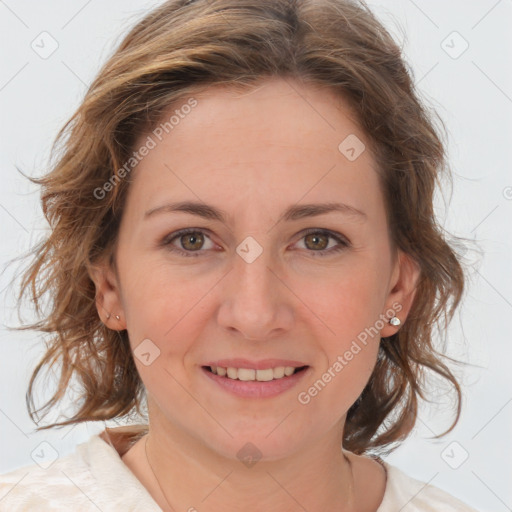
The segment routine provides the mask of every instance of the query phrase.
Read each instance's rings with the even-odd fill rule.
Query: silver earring
[[[106,317],[107,321],[111,316],[111,315],[109,312],[108,315]]]
[[[394,326],[397,326],[401,324],[401,323],[400,319],[395,316],[394,315],[391,319],[390,317],[389,323]]]
[[[116,315],[115,314],[115,318],[118,320],[120,320],[120,316]]]

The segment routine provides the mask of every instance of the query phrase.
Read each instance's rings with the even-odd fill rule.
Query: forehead
[[[182,99],[170,108],[159,125],[139,138],[136,149],[151,137],[154,146],[132,172],[134,180],[130,194],[135,207],[157,206],[160,200],[193,199],[220,205],[235,204],[271,208],[270,202],[275,205],[293,202],[344,201],[360,209],[381,201],[375,162],[369,148],[369,140],[359,126],[347,102],[330,89],[289,79],[269,79],[250,89],[243,90],[217,85]]]

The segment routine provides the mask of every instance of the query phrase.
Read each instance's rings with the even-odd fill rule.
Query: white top
[[[135,440],[132,431],[132,442],[127,444],[126,439],[111,445],[102,437],[104,433],[92,436],[88,441],[78,445],[75,452],[51,462],[41,463],[46,469],[37,464],[23,467],[0,475],[0,512],[19,512],[23,511],[38,512],[58,511],[103,512],[161,512],[160,508],[142,484],[122,461],[121,456]],[[381,460],[387,472],[387,482],[382,503],[376,512],[478,512],[439,488],[411,478],[397,468]],[[122,429],[108,429],[111,440],[113,431]]]

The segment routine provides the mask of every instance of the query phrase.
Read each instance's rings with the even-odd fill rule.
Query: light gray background
[[[512,136],[511,0],[450,1],[438,0],[369,1],[376,13],[402,44],[422,97],[439,112],[449,130],[449,161],[454,174],[453,196],[449,188],[436,201],[440,221],[450,233],[476,240],[477,244],[462,252],[472,269],[464,302],[448,333],[448,354],[475,365],[461,370],[453,367],[463,384],[465,397],[462,418],[454,431],[438,441],[428,439],[448,427],[451,417],[448,402],[440,406],[420,409],[420,418],[411,438],[387,459],[412,476],[442,488],[479,509],[501,511],[512,510],[511,463],[512,390],[509,361],[512,355],[509,319],[512,313],[512,189],[511,156]],[[47,169],[49,150],[56,133],[78,105],[87,87],[103,62],[131,25],[159,1],[142,0],[78,1],[0,0],[0,103],[1,115],[0,138],[0,191],[1,261],[0,288],[4,319],[0,335],[1,393],[0,416],[0,473],[34,462],[30,454],[54,450],[61,456],[73,450],[75,445],[102,429],[104,425],[91,424],[36,434],[25,408],[25,391],[31,371],[43,350],[40,334],[9,331],[4,325],[17,325],[14,307],[15,288],[7,286],[18,266],[5,264],[44,235],[46,227],[39,204],[38,191],[15,171],[15,164],[30,175],[40,175]],[[59,45],[50,57],[44,59],[31,48],[32,41],[42,46],[40,34],[46,30]],[[45,39],[46,50],[51,40]]]

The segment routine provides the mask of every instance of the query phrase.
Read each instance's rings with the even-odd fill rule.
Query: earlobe
[[[421,269],[418,263],[409,255],[399,250],[397,265],[395,267],[393,278],[391,282],[391,289],[386,300],[384,314],[388,318],[388,322],[381,331],[381,337],[387,337],[395,334],[404,323],[411,308],[416,294],[418,281],[421,273]]]

